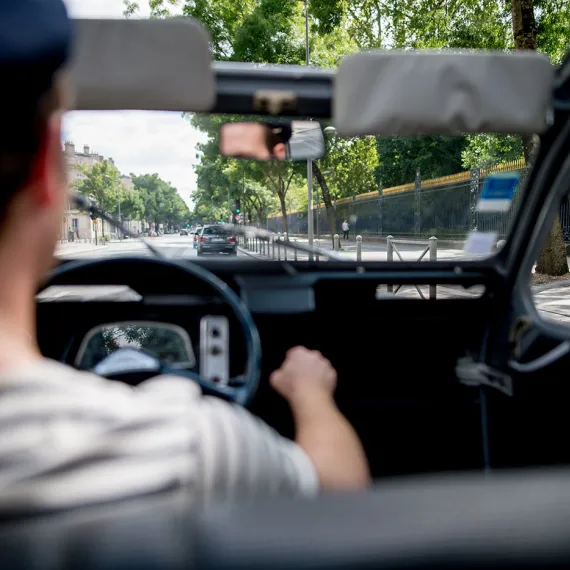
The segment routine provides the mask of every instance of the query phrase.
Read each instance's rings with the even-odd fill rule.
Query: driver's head
[[[68,57],[71,39],[71,24],[62,0],[0,0],[0,112],[2,116],[0,135],[0,268],[8,262],[14,263],[16,255],[36,273],[45,271],[49,266],[58,236],[67,199],[67,185],[61,145],[61,129],[62,117],[67,101],[63,69]]]

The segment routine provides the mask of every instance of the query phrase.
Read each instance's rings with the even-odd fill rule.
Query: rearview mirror
[[[262,161],[280,161],[291,160],[295,161],[308,160],[316,160],[323,157],[325,147],[323,134],[320,124],[315,121],[293,121],[288,123],[236,122],[223,124],[220,130],[220,151],[223,156],[227,157],[247,159]]]

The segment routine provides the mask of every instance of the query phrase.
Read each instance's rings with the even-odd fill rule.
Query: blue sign
[[[488,177],[483,188],[477,208],[479,212],[507,212],[510,208],[515,192],[519,183],[519,175],[515,172],[507,173],[493,174]]]

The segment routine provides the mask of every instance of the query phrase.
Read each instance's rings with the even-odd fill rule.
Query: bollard
[[[314,242],[316,250],[319,250],[320,248],[320,240],[318,239],[317,238]],[[315,254],[315,261],[318,262],[320,261],[320,257],[318,251],[316,251]]]
[[[281,261],[281,233],[278,234],[277,249],[277,260]]]
[[[272,248],[272,258],[275,259],[275,236],[273,235],[271,239],[272,243],[271,250]]]
[[[506,240],[499,240],[496,245],[496,250],[498,251],[502,249],[506,243]]]
[[[298,251],[296,248],[294,251],[294,260],[297,261],[298,261]],[[297,238],[294,238],[295,245],[297,242]]]
[[[357,262],[363,261],[362,260],[362,236],[357,234],[356,239],[356,250]]]
[[[386,237],[387,241],[387,262],[393,262],[393,242],[392,244],[393,237],[394,236],[390,235]],[[387,287],[387,292],[392,294],[393,290],[393,284],[388,284]]]
[[[288,237],[288,233],[284,233],[284,239],[286,243],[285,242],[284,249],[284,260],[287,261],[287,249],[288,251],[287,242],[289,241]]]
[[[429,253],[430,257],[429,258],[430,262],[437,262],[437,237],[433,236],[429,238]],[[437,291],[437,285],[434,284],[429,286],[429,299],[436,299]]]
[[[333,250],[336,251],[340,251],[340,239],[339,234],[335,234],[334,237],[333,246]]]

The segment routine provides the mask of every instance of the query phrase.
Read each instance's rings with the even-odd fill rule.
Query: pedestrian
[[[342,228],[344,235],[344,239],[347,240],[349,239],[349,233],[350,227],[348,221],[347,222],[346,218],[342,224]]]

